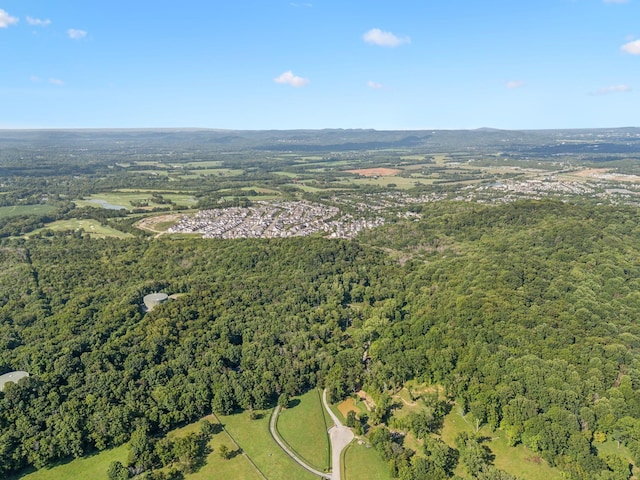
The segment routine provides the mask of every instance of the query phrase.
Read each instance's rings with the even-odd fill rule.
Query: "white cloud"
[[[363,35],[363,40],[367,43],[376,45],[380,46],[391,47],[396,47],[406,43],[410,43],[411,41],[409,37],[399,37],[390,32],[386,32],[376,28],[370,30]]]
[[[0,28],[5,28],[11,25],[18,23],[19,19],[17,17],[13,17],[8,14],[9,13],[2,9],[0,9]]]
[[[629,54],[636,55],[640,55],[640,40],[636,40],[630,42],[623,45],[622,44],[621,50]]]
[[[613,93],[624,93],[632,91],[632,89],[629,85],[619,84],[621,85],[617,85],[605,87],[598,89],[596,93],[598,95],[603,95]]]
[[[613,4],[619,4],[628,3],[628,0],[603,0],[604,3]]]
[[[383,84],[378,83],[373,81],[368,81],[367,84],[368,87],[372,89],[381,89],[384,87]]]
[[[309,79],[294,75],[291,71],[286,71],[274,79],[274,82],[281,84],[286,84],[297,88],[305,86],[310,83]]]
[[[51,84],[55,85],[60,86],[64,85],[64,82],[62,80],[54,78],[49,78],[48,81]]]
[[[518,80],[511,80],[513,81],[509,81],[506,83],[506,87],[510,89],[516,89],[524,86],[526,84],[522,81]]]
[[[79,40],[85,38],[87,34],[87,32],[83,30],[77,29],[67,29],[67,34],[69,38],[75,40]]]
[[[30,76],[30,81],[34,83],[37,83],[41,81],[41,79],[37,76],[34,75]]]
[[[47,26],[51,24],[51,20],[49,19],[43,19],[45,20],[35,18],[28,16],[26,18],[28,24],[34,26]]]

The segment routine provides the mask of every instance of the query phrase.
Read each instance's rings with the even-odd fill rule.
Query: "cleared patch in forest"
[[[44,205],[39,204],[35,205],[18,205],[12,206],[0,207],[0,219],[8,218],[17,216],[28,215],[42,215],[53,212],[55,209],[55,207],[51,205]]]

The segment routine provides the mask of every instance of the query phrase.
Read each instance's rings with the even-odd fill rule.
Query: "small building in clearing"
[[[167,301],[169,297],[166,293],[153,293],[145,296],[143,299],[146,311],[150,311],[157,306]]]
[[[21,379],[29,376],[28,372],[24,371],[14,371],[1,375],[0,376],[0,392],[4,390],[4,385],[9,382],[16,383]]]

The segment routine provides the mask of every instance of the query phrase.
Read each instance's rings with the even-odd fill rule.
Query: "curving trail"
[[[283,450],[296,462],[305,469],[313,474],[325,479],[330,480],[336,478],[329,474],[317,470],[310,466],[295,454],[283,441],[280,437],[275,428],[277,417],[280,412],[280,406],[276,406],[272,414],[270,421],[270,426],[269,426],[271,434],[274,439]]]
[[[353,432],[348,427],[344,426],[338,418],[329,407],[326,397],[327,393],[325,388],[322,397],[323,406],[331,418],[334,424],[328,431],[330,436],[332,453],[332,473],[329,474],[318,470],[312,467],[299,457],[288,447],[280,437],[276,429],[276,421],[281,409],[278,405],[274,410],[271,417],[269,426],[271,435],[278,444],[291,458],[308,471],[324,479],[331,480],[341,480],[341,466],[340,464],[341,454],[345,447],[353,440],[354,436]]]

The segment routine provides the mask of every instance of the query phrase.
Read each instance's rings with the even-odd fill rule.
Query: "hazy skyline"
[[[99,128],[192,127],[237,129],[342,128],[412,129],[435,128],[572,128],[637,126],[640,107],[640,0],[542,0],[537,2],[487,1],[302,1],[134,1],[51,2],[27,0],[0,0],[0,128]]]

